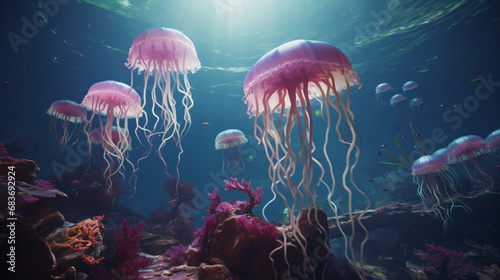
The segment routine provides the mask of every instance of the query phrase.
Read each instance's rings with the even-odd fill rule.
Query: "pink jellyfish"
[[[377,104],[386,105],[388,105],[389,101],[387,97],[391,95],[386,94],[393,89],[392,88],[389,83],[381,83],[376,87],[376,91],[375,95],[376,95]]]
[[[487,173],[480,160],[480,156],[486,153],[485,141],[480,136],[472,135],[468,135],[456,139],[448,145],[447,150],[448,157],[447,164],[450,165],[456,163],[457,168],[465,173],[467,177],[479,183],[485,183],[480,177],[486,178],[486,182],[492,182],[491,176]]]
[[[126,149],[124,150],[128,151],[132,150],[132,146],[131,145],[132,141],[130,136],[128,134],[126,139],[122,139],[122,138],[125,134],[125,132],[121,129],[115,126],[112,126],[111,136],[111,140],[114,145],[122,145],[120,144],[126,145]],[[94,129],[90,132],[89,137],[90,142],[94,144],[99,144],[103,146],[103,149],[107,150],[108,149],[108,145],[104,139],[103,136],[103,129],[104,128],[101,127]],[[110,150],[109,153],[112,153],[112,150]]]
[[[195,73],[201,66],[194,45],[190,39],[178,30],[164,28],[154,28],[146,31],[139,35],[133,42],[125,65],[133,71],[137,68],[139,74],[144,71],[143,109],[146,103],[147,87],[149,76],[153,74],[154,82],[151,92],[152,112],[156,119],[153,131],[147,134],[148,139],[157,134],[162,136],[161,143],[158,148],[158,152],[161,159],[166,164],[160,151],[167,141],[173,137],[180,150],[178,157],[182,154],[181,137],[189,128],[191,124],[191,117],[189,111],[194,105],[187,76],[188,72]],[[176,111],[176,102],[173,95],[175,89],[183,95],[181,102],[184,107],[184,124],[181,130],[180,120]],[[159,116],[155,111],[156,106],[161,110]],[[146,132],[147,118],[146,114],[146,123],[143,128]]]
[[[141,101],[140,97],[134,89],[123,83],[109,80],[93,84],[82,101],[81,105],[92,112],[92,116],[84,130],[88,137],[89,145],[92,140],[90,136],[92,128],[92,121],[95,115],[98,115],[99,123],[102,128],[100,138],[94,135],[94,139],[100,139],[105,150],[105,159],[108,163],[108,167],[105,172],[104,176],[109,184],[108,192],[111,192],[111,177],[121,171],[124,167],[124,163],[126,160],[126,151],[130,148],[128,125],[128,118],[134,118],[138,124],[138,119],[142,114]],[[113,123],[116,123],[116,129],[113,129]],[[101,116],[106,117],[104,121]],[[119,121],[123,119],[123,124]],[[120,139],[120,141],[115,140]]]
[[[400,116],[404,115],[406,112],[407,106],[408,106],[406,102],[402,102],[406,100],[406,97],[402,94],[396,94],[391,98],[391,102],[390,104],[396,111]]]
[[[75,132],[77,126],[75,125],[69,133],[68,128],[70,123],[80,124],[86,122],[87,122],[87,111],[81,106],[77,103],[73,101],[69,100],[60,100],[52,103],[50,107],[47,112],[51,117],[50,129],[52,135],[52,125],[55,132],[56,138],[59,138],[59,145],[62,151],[66,146],[69,140]],[[59,120],[62,128],[61,135],[59,135],[57,124],[57,120]]]
[[[493,153],[496,157],[500,157],[500,129],[497,129],[488,135],[488,136],[485,140],[485,147],[489,153]]]
[[[342,178],[342,184],[349,195],[348,203],[350,219],[353,231],[349,244],[352,259],[356,263],[353,245],[355,222],[352,212],[352,192],[349,185],[361,192],[352,179],[352,172],[359,158],[359,152],[356,142],[357,136],[354,127],[354,117],[350,107],[350,85],[362,86],[356,73],[352,68],[349,59],[338,49],[326,43],[317,41],[295,40],[284,44],[265,54],[252,68],[247,75],[244,82],[244,100],[248,107],[247,114],[254,118],[254,134],[259,143],[263,144],[269,163],[269,174],[273,188],[285,202],[288,213],[294,213],[305,206],[310,208],[301,212],[309,217],[317,215],[316,194],[313,178],[322,181],[326,170],[313,155],[314,150],[321,150],[329,168],[331,179],[335,182],[333,168],[327,149],[331,126],[330,116],[332,108],[338,115],[336,129],[340,141],[349,145],[346,157],[346,164]],[[322,144],[313,143],[313,116],[310,101],[317,98],[322,104],[322,114],[327,123]],[[301,232],[297,225],[297,218],[290,214],[290,225],[305,257],[307,244],[301,239]],[[348,142],[342,139],[338,127],[344,118],[352,135],[352,140]],[[292,138],[292,129],[298,127],[299,151],[293,151]],[[366,279],[363,264],[363,249],[360,257],[361,271],[357,269],[360,278]],[[332,187],[327,199],[332,210],[336,213],[331,200],[334,191]],[[321,174],[317,177],[313,173],[313,163],[320,168]],[[340,91],[347,89],[346,102],[340,96]],[[283,193],[278,188],[278,184],[284,184],[288,193]],[[293,203],[289,204],[285,195],[293,197]],[[297,176],[293,176],[298,167],[302,169]],[[353,152],[356,148],[356,153],[353,160]],[[261,115],[262,125],[258,120]],[[286,246],[286,239],[282,246]]]
[[[215,140],[215,150],[222,150],[223,160],[222,170],[225,171],[225,165],[227,161],[229,167],[230,172],[235,173],[244,169],[244,165],[241,158],[241,145],[247,143],[248,141],[244,134],[240,130],[234,129],[229,129],[219,133]],[[233,151],[233,147],[237,149],[237,151]],[[241,165],[241,170],[239,169]]]
[[[442,220],[445,231],[447,226],[452,220],[452,211],[455,206],[452,195],[457,193],[454,186],[456,178],[444,161],[436,155],[425,155],[416,160],[412,166],[412,174],[414,177],[414,181],[418,184],[418,188],[417,192],[419,195],[425,208],[435,213],[435,216]],[[447,203],[451,204],[448,208]]]
[[[418,87],[418,84],[414,81],[410,81],[406,82],[402,87],[403,91],[404,92],[406,93],[407,91],[412,90]]]

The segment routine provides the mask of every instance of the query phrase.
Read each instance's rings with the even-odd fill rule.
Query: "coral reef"
[[[413,253],[424,261],[423,269],[437,275],[439,279],[454,279],[458,276],[464,276],[472,273],[474,267],[466,263],[468,258],[467,254],[432,244],[426,244],[427,248],[427,251],[415,250]]]

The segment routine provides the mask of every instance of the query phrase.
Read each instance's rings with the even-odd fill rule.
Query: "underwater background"
[[[193,184],[198,196],[193,206],[184,209],[196,229],[203,226],[210,200],[207,194],[218,188],[225,199],[245,200],[244,193],[226,194],[223,181],[233,177],[242,178],[263,189],[262,203],[254,208],[254,213],[262,217],[262,208],[272,197],[268,172],[269,164],[263,148],[254,137],[254,119],[247,116],[247,107],[243,101],[243,80],[260,57],[281,44],[298,39],[322,41],[337,47],[348,57],[363,86],[351,88],[351,109],[354,114],[356,132],[359,136],[360,158],[353,178],[371,200],[373,209],[396,202],[419,203],[420,199],[410,171],[398,165],[383,164],[392,162],[381,149],[385,149],[398,156],[398,144],[415,160],[423,153],[414,140],[410,124],[431,153],[464,135],[477,135],[485,138],[500,126],[500,1],[488,1],[368,1],[307,0],[243,1],[219,0],[163,1],[159,0],[87,1],[82,0],[22,1],[5,3],[1,10],[0,124],[0,141],[14,158],[34,160],[40,169],[37,178],[52,180],[53,184],[67,195],[70,202],[59,206],[67,220],[76,223],[83,219],[122,211],[147,218],[158,209],[167,211],[175,199],[164,190],[170,179]],[[172,28],[183,32],[195,45],[201,68],[188,76],[194,103],[191,113],[192,125],[181,141],[183,150],[177,170],[179,149],[173,140],[161,148],[166,167],[154,150],[143,160],[145,148],[132,134],[132,149],[127,155],[138,171],[126,166],[124,180],[116,177],[121,193],[103,207],[102,199],[80,191],[88,182],[76,175],[94,168],[101,176],[103,169],[102,148],[93,145],[91,157],[84,133],[77,131],[62,151],[50,129],[51,119],[46,112],[54,100],[68,99],[80,103],[92,85],[103,80],[115,80],[130,85],[133,76],[133,87],[141,95],[144,88],[143,77],[125,66],[130,46],[135,38],[144,31],[156,27]],[[469,235],[452,223],[444,231],[440,220],[436,219],[434,228],[425,243],[442,244],[447,234],[453,233],[455,240],[465,238],[500,248],[497,213],[488,213]],[[223,154],[213,146],[216,136],[226,129],[240,129],[249,141],[241,147],[241,161],[246,167],[231,174],[222,170]],[[408,81],[415,81],[419,87],[406,92],[407,100],[404,106],[378,102],[374,89],[382,82],[392,85],[391,95],[403,93],[402,86]],[[346,145],[339,142],[333,130],[328,152],[333,162],[336,177],[340,178],[345,165]],[[286,222],[285,204],[277,200],[266,208],[265,217],[270,221]],[[320,104],[312,104],[317,139],[324,138],[325,123],[322,119]],[[332,199],[339,206],[339,215],[346,213],[347,193],[338,187]],[[318,188],[319,207],[328,209],[327,189]],[[492,173],[498,188],[498,159],[484,169]],[[362,210],[367,202],[357,193],[353,200],[354,210]],[[39,14],[45,2],[56,3],[51,13]],[[422,98],[424,104],[412,108],[408,102],[414,98]],[[397,224],[394,229],[377,234],[383,236],[397,235]],[[23,29],[26,22],[35,23],[35,31]],[[334,248],[339,256],[343,255],[343,244]],[[396,241],[388,239],[389,246],[398,246]],[[135,121],[129,124],[131,133],[136,127]],[[383,252],[368,252],[373,256],[382,256]],[[343,127],[344,134],[350,134],[349,128]],[[395,276],[388,279],[411,279]],[[498,198],[487,203],[498,204]],[[477,217],[472,209],[471,220]],[[123,219],[127,214],[115,214]],[[334,214],[325,210],[330,218]]]

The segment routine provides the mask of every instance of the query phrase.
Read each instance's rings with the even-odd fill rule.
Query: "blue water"
[[[182,140],[183,150],[179,171],[181,181],[194,183],[200,192],[199,209],[191,213],[200,225],[207,206],[206,193],[221,185],[221,180],[229,178],[227,174],[221,173],[222,155],[213,148],[216,134],[226,129],[236,128],[244,132],[251,143],[242,147],[245,170],[239,175],[264,188],[264,203],[272,197],[267,170],[269,166],[261,145],[257,145],[253,135],[253,119],[249,119],[242,99],[245,75],[259,58],[272,49],[286,42],[297,39],[320,40],[338,47],[348,56],[363,85],[362,89],[353,89],[351,99],[357,130],[361,138],[361,158],[354,178],[373,200],[393,201],[391,191],[374,190],[370,180],[398,169],[377,162],[389,160],[375,153],[383,144],[396,153],[391,137],[395,134],[405,149],[412,152],[414,145],[408,123],[412,123],[430,150],[446,147],[455,138],[470,134],[486,137],[491,131],[500,128],[500,53],[500,9],[498,1],[371,1],[233,1],[225,0],[195,1],[46,1],[53,3],[45,17],[34,14],[45,9],[36,1],[15,1],[10,9],[1,8],[2,54],[0,77],[1,122],[0,141],[23,148],[20,156],[34,159],[41,167],[40,177],[56,177],[58,163],[73,168],[87,158],[84,150],[68,158],[68,149],[61,155],[50,149],[54,141],[48,129],[51,120],[45,112],[54,100],[69,99],[80,102],[92,84],[105,80],[115,80],[130,84],[131,72],[124,66],[132,40],[145,30],[161,26],[176,29],[188,36],[195,45],[202,67],[198,72],[188,75],[194,100],[191,129]],[[167,177],[163,164],[153,152],[148,158],[140,163],[132,208],[145,214],[170,200],[160,188]],[[395,87],[394,94],[402,92],[401,85],[410,80],[417,81],[418,88],[408,93],[409,100],[417,96],[424,100],[424,106],[416,113],[404,108],[403,115],[389,106],[376,106],[375,87],[384,81]],[[331,136],[330,157],[335,160],[335,175],[339,177],[344,167],[345,146],[336,142],[336,136]],[[161,150],[167,161],[167,173],[177,176],[175,167],[179,150],[174,143],[169,143]],[[284,206],[280,201],[267,210],[268,219],[278,219]],[[134,148],[129,157],[134,163],[142,154],[141,145],[134,139]],[[134,88],[142,93],[143,77],[134,73]],[[317,116],[314,121],[318,131],[324,131],[324,122]],[[22,30],[26,22],[34,23],[38,26],[35,30]],[[346,199],[346,194],[340,190],[335,194],[338,200]],[[241,194],[230,194],[227,198],[246,199]],[[355,208],[365,207],[361,201]],[[260,213],[262,205],[253,212]]]

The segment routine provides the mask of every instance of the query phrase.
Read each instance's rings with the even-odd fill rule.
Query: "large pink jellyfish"
[[[233,174],[244,169],[244,165],[242,161],[241,154],[241,145],[247,143],[248,141],[243,132],[239,130],[235,129],[229,129],[219,133],[215,140],[215,150],[222,150],[223,160],[222,170],[225,171],[225,166],[227,161],[228,166],[232,176],[237,174]],[[236,147],[237,151],[233,151]]]
[[[455,206],[453,195],[456,194],[456,189],[454,188],[456,176],[441,158],[435,155],[425,155],[416,160],[412,166],[412,174],[414,177],[414,181],[418,184],[418,188],[417,192],[421,198],[422,202],[426,209],[433,212],[435,216],[442,220],[445,231],[447,226],[452,220],[452,211]],[[450,207],[446,205],[450,203]]]
[[[328,165],[333,185],[335,181],[333,169],[327,150],[327,145],[331,127],[330,120],[331,108],[338,113],[336,128],[340,141],[349,145],[346,157],[346,164],[342,177],[342,184],[349,195],[348,203],[352,234],[349,244],[352,260],[356,262],[353,246],[355,223],[352,211],[352,192],[348,186],[348,179],[352,187],[360,191],[352,179],[352,172],[359,158],[359,151],[356,145],[357,136],[354,127],[354,117],[350,107],[350,85],[361,87],[358,76],[352,68],[349,60],[340,50],[326,43],[317,41],[296,40],[284,44],[270,51],[259,60],[248,73],[244,82],[244,100],[248,107],[248,116],[255,117],[254,126],[254,134],[258,141],[263,144],[270,165],[268,169],[273,188],[284,200],[288,213],[294,213],[304,207],[308,207],[307,215],[317,215],[316,190],[313,178],[322,180],[325,174],[323,166],[313,156],[314,149],[321,149]],[[311,111],[310,99],[318,99],[322,104],[322,114],[327,123],[323,145],[317,145],[313,141],[313,115]],[[297,218],[290,214],[290,224],[305,256],[307,245],[301,237],[301,233],[297,226]],[[351,142],[342,141],[338,128],[344,117],[353,137]],[[301,149],[297,153],[293,151],[291,142],[292,130],[297,125]],[[360,261],[362,269],[358,273],[361,278],[366,279],[363,267],[363,252],[362,245]],[[321,174],[315,177],[313,173],[313,162],[321,169]],[[302,167],[297,179],[292,178],[299,163]],[[340,92],[347,88],[346,103],[341,99]],[[284,193],[278,189],[278,182],[285,186],[288,194]],[[293,203],[289,204],[285,195],[292,195]],[[330,206],[334,189],[327,195]],[[353,149],[356,149],[355,159],[352,163]],[[262,125],[257,121],[262,114]]]
[[[466,174],[469,179],[482,184],[483,183],[487,184],[492,182],[492,178],[485,169],[482,155],[486,153],[487,150],[484,144],[485,141],[480,136],[472,135],[468,135],[456,139],[448,145],[447,149],[448,157],[447,164],[450,165],[456,163],[457,168]]]
[[[195,73],[201,66],[194,45],[190,39],[178,30],[164,28],[154,28],[146,31],[139,35],[133,42],[125,65],[133,70],[137,69],[139,74],[144,71],[143,109],[146,103],[147,87],[149,76],[153,75],[154,83],[151,89],[151,96],[153,108],[152,112],[156,119],[153,130],[148,133],[148,139],[157,134],[162,136],[161,143],[158,148],[159,157],[165,162],[160,150],[172,136],[180,149],[179,158],[182,152],[181,139],[182,134],[188,130],[191,124],[191,117],[189,111],[194,105],[187,76],[188,72]],[[175,89],[183,95],[181,102],[184,107],[184,124],[182,130],[176,110],[176,102],[173,95]],[[157,106],[160,110],[159,117],[154,110]]]
[[[89,145],[91,141],[90,134],[92,130],[92,120],[97,114],[101,129],[100,141],[105,149],[105,159],[108,163],[108,167],[104,173],[104,175],[109,185],[108,191],[111,191],[111,177],[121,171],[124,167],[124,163],[126,160],[126,152],[131,143],[129,141],[128,119],[133,118],[138,124],[138,119],[142,114],[141,101],[140,97],[134,89],[124,83],[108,80],[92,85],[81,104],[85,109],[92,111],[92,115],[84,130],[88,136]],[[115,123],[116,129],[112,128]],[[116,139],[121,139],[117,143]],[[100,117],[104,116],[105,120]],[[120,120],[124,120],[122,124]],[[118,133],[118,138],[115,134]]]
[[[77,103],[73,101],[69,100],[60,100],[52,103],[50,107],[47,112],[51,117],[50,129],[52,134],[52,125],[55,132],[55,136],[59,139],[59,147],[63,150],[66,146],[69,140],[75,132],[77,125],[75,125],[71,131],[68,131],[69,124],[72,123],[79,124],[87,122],[87,111],[81,106]],[[58,133],[57,120],[60,120],[62,131]]]

